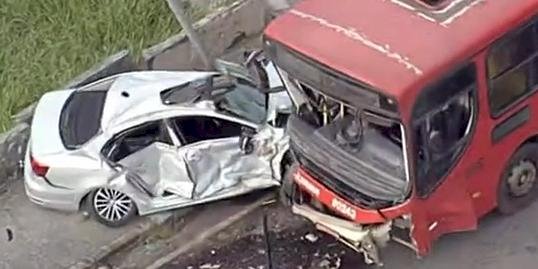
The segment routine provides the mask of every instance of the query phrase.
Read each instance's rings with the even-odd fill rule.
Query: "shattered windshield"
[[[357,97],[351,102],[349,97],[342,101],[326,95],[321,91],[310,86],[297,78],[307,75],[294,73],[294,77],[289,76],[285,71],[281,70],[289,93],[293,98],[298,112],[288,122],[287,129],[291,142],[291,146],[301,165],[337,193],[350,201],[373,208],[379,208],[402,201],[408,194],[408,179],[403,136],[403,128],[395,113],[395,108],[380,97],[375,97],[379,101],[373,102],[374,93],[367,96],[353,93],[358,92],[365,93],[361,88],[355,90],[351,84],[347,86],[352,92],[340,92],[345,87],[330,87],[338,83],[344,85],[343,80],[327,76],[334,83],[325,85],[322,89],[326,92],[339,93],[343,96]]]
[[[257,124],[262,124],[265,122],[267,113],[266,106],[266,95],[258,90],[258,89],[248,84],[238,81],[234,87],[224,93],[216,103],[217,108],[222,112]]]
[[[406,167],[402,145],[402,126],[395,121],[388,124],[381,124],[362,117],[355,117],[349,114],[344,114],[331,119],[314,109],[309,110],[304,107],[288,121],[287,130],[291,140],[291,146],[301,165],[337,193],[350,201],[373,208],[378,208],[403,200],[407,194]]]

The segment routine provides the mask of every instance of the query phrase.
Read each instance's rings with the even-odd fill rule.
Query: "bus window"
[[[534,22],[523,27],[523,28],[494,44],[489,55],[487,60],[488,74],[490,89],[489,88],[490,107],[491,111],[494,116],[498,116],[507,108],[518,100],[524,95],[532,91],[538,83],[537,71],[538,61],[538,46],[537,25],[538,23]]]
[[[476,104],[474,88],[474,79],[465,80],[470,84],[461,85],[462,70],[467,78],[475,78],[475,72],[474,65],[468,65],[453,75],[430,88],[432,93],[438,93],[456,85],[463,88],[454,91],[458,94],[449,98],[445,99],[444,103],[439,103],[422,117],[422,118],[414,123],[416,127],[415,136],[417,140],[417,167],[419,169],[416,182],[419,195],[424,196],[431,192],[442,180],[448,172],[457,162],[470,136],[474,115],[476,111],[475,103]],[[424,102],[428,102],[427,93],[423,99],[419,99]]]

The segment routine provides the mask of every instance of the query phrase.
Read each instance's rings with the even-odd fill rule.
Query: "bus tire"
[[[498,187],[497,198],[498,210],[500,213],[509,215],[527,207],[536,199],[538,192],[538,143],[528,143],[519,148],[513,155],[504,170]]]
[[[294,172],[298,169],[298,164],[293,163],[295,164],[290,164],[290,166],[286,169],[282,178],[282,183],[279,192],[279,196],[281,204],[287,207],[290,207],[293,203],[293,196],[296,187],[293,185],[295,184],[292,177]]]

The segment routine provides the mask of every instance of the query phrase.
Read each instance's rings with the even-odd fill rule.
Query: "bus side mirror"
[[[430,151],[434,153],[439,153],[443,151],[443,140],[441,136],[441,132],[436,130],[434,130],[430,132],[428,142],[428,146]]]

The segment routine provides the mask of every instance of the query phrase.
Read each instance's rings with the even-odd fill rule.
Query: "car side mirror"
[[[243,64],[249,71],[250,76],[255,80],[256,86],[259,89],[265,92],[270,88],[269,81],[268,73],[264,67],[263,58],[261,57],[262,51],[260,50],[250,52],[246,52],[244,56],[245,60]]]
[[[428,146],[432,153],[438,153],[442,152],[443,148],[443,140],[441,136],[441,132],[436,130],[434,130],[430,132],[428,139]]]
[[[240,148],[243,153],[243,154],[248,155],[254,152],[254,146],[252,142],[254,136],[256,132],[252,129],[247,127],[243,127],[241,131],[240,141]]]

